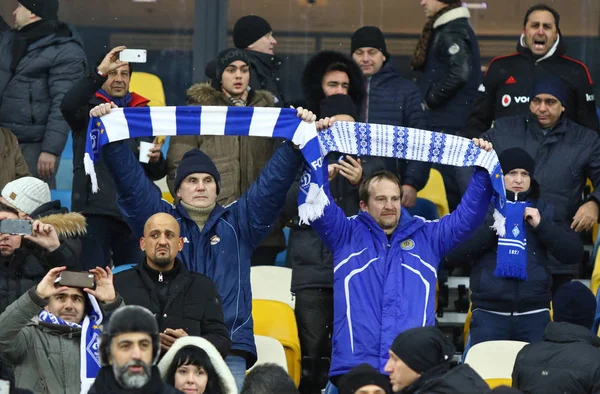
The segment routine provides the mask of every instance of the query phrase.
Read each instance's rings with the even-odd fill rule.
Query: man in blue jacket
[[[250,262],[253,251],[270,232],[285,202],[287,192],[293,183],[303,161],[302,154],[287,140],[275,153],[258,178],[238,200],[225,208],[216,202],[220,186],[220,176],[213,161],[200,150],[194,149],[184,155],[176,173],[174,188],[179,201],[174,205],[162,200],[160,191],[145,175],[138,161],[125,142],[115,142],[104,147],[102,151],[104,162],[113,176],[119,197],[118,202],[125,219],[136,235],[142,236],[144,224],[149,217],[159,212],[166,212],[174,216],[179,222],[184,245],[178,257],[190,271],[200,272],[213,280],[222,299],[225,322],[230,332],[232,348],[226,360],[240,390],[242,385],[246,370],[256,362],[257,356],[254,340],[252,314],[252,297],[250,283]],[[91,110],[91,115],[99,117],[110,112],[111,104],[102,104]],[[298,116],[305,121],[315,121],[312,112],[298,108]]]
[[[389,357],[388,351],[396,335],[410,328],[435,324],[435,309],[437,269],[443,256],[459,243],[466,240],[484,220],[492,193],[489,174],[483,169],[477,167],[465,196],[456,211],[438,221],[427,221],[418,217],[412,217],[401,204],[401,182],[393,173],[380,171],[366,178],[359,187],[361,213],[349,219],[331,197],[322,217],[311,224],[334,255],[334,310],[333,349],[329,377],[335,385],[340,377],[358,365],[366,362],[382,372]],[[491,151],[493,145],[481,139],[473,139],[476,144],[487,151]]]

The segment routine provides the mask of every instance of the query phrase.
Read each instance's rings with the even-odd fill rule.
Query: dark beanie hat
[[[419,327],[407,330],[399,334],[395,339],[390,350],[410,368],[417,373],[422,374],[439,365],[451,361],[455,351],[455,347],[452,343],[437,327],[429,326],[425,327]]]
[[[383,388],[386,394],[391,394],[391,390],[389,377],[383,374],[368,364],[361,364],[352,369],[341,378],[338,385],[339,394],[354,394],[359,389],[368,385],[374,385]]]
[[[356,106],[350,96],[345,94],[336,94],[327,97],[320,101],[320,115],[322,118],[335,116],[336,115],[347,115],[352,116],[355,120],[357,117],[357,111]]]
[[[58,15],[59,5],[58,0],[19,0],[20,4],[39,17],[46,20],[58,20]]]
[[[530,99],[532,99],[536,96],[540,94],[549,94],[557,98],[565,108],[568,94],[567,88],[563,82],[560,78],[552,74],[547,73],[543,73],[535,77],[533,83]]]
[[[249,67],[250,62],[244,50],[236,48],[231,48],[223,50],[219,53],[215,62],[215,76],[212,80],[212,85],[215,89],[220,90],[221,88],[221,84],[222,76],[225,70],[229,65],[235,61],[240,60],[247,64]]]
[[[515,148],[506,149],[500,154],[499,159],[502,169],[503,173],[506,174],[515,169],[523,169],[527,171],[532,179],[534,172],[535,166],[535,162],[533,158],[523,149],[519,147],[513,147]]]
[[[217,196],[220,192],[220,175],[214,163],[208,155],[198,149],[193,149],[185,153],[176,171],[175,181],[174,185],[177,192],[183,180],[191,174],[198,173],[203,173],[210,174],[215,179],[217,186]]]
[[[243,17],[242,17],[235,23],[233,31],[233,40],[235,48],[244,49],[251,45],[259,39],[273,30],[270,25],[264,18],[254,15],[248,15]]]
[[[365,47],[370,47],[375,48],[381,51],[386,58],[387,62],[390,58],[382,31],[378,27],[372,26],[364,26],[355,31],[351,38],[351,53],[354,53],[357,49]]]
[[[593,325],[597,306],[596,299],[590,289],[579,281],[573,281],[560,286],[553,297],[553,316],[555,322],[566,322],[582,326],[591,329]]]

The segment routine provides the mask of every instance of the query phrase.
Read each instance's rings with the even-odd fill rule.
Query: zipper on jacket
[[[163,274],[161,273],[159,273],[158,281],[161,282],[163,282]]]
[[[366,123],[368,123],[369,119],[369,111],[370,91],[370,87],[371,77],[367,77],[366,88],[366,96],[364,114],[364,120],[362,120]]]

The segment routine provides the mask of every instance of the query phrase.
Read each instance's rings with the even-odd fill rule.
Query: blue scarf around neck
[[[532,204],[527,201],[507,201],[505,206],[506,222],[506,232],[504,236],[499,236],[498,240],[497,259],[497,264],[493,275],[500,278],[512,278],[525,281],[527,280],[527,272],[526,268],[527,264],[526,235],[526,223],[524,217],[525,209]]]
[[[115,98],[109,95],[105,90],[99,88],[98,93],[114,102],[118,107],[123,108],[127,108],[132,100],[132,97],[130,93],[131,92],[127,92],[126,96],[125,96],[121,98]]]

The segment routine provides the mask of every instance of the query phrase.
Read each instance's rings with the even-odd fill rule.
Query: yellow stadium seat
[[[594,267],[593,272],[591,278],[590,288],[595,295],[597,295],[599,289],[600,283],[600,253],[597,253],[594,264]]]
[[[470,322],[472,315],[472,305],[471,302],[469,308],[463,329],[463,345],[466,347],[470,331]]]
[[[144,72],[136,72],[134,71],[131,76],[130,91],[138,94],[150,100],[149,106],[165,106],[166,102],[163,85],[161,79],[156,75]]]
[[[253,309],[252,314],[254,321],[254,334],[275,338],[282,344],[285,351],[288,367],[288,372],[298,387],[301,374],[301,353],[296,320],[293,309],[287,304],[282,302],[269,300],[258,300],[256,299],[252,301]]]
[[[424,188],[418,192],[417,196],[421,198],[426,199],[434,203],[438,209],[439,215],[441,217],[449,213],[449,207],[447,199],[446,192],[441,173],[435,169],[431,169],[428,182]]]
[[[166,191],[162,192],[162,199],[163,199],[168,202],[172,204],[174,202],[174,198],[173,197],[169,191]]]
[[[496,378],[494,379],[485,379],[486,383],[488,384],[491,389],[502,386],[506,386],[511,387],[512,385],[512,379],[500,378]]]

